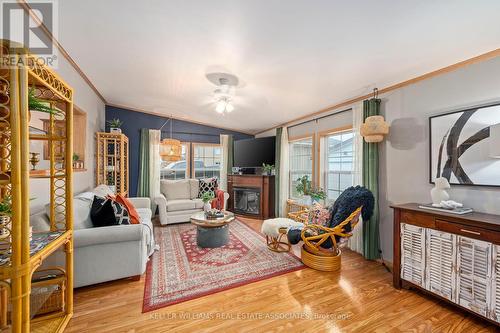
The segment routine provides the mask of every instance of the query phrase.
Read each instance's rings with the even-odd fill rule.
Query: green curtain
[[[276,129],[276,133],[275,156],[275,217],[279,217],[280,197],[279,199],[280,187],[280,173],[281,151],[281,144],[283,129],[283,127],[281,127]]]
[[[232,169],[234,165],[234,140],[233,135],[228,135],[228,153],[227,170],[227,174],[230,175],[232,174]]]
[[[149,156],[149,129],[142,128],[140,132],[140,136],[139,167],[139,173],[138,184],[137,197],[150,197],[150,190],[149,165],[150,161]]]
[[[378,144],[363,142],[363,185],[372,192],[375,198],[375,203],[373,216],[367,221],[363,221],[363,254],[366,259],[374,260],[380,258],[379,231],[379,210],[378,185],[379,161]],[[381,114],[380,113],[380,108],[381,100],[373,98],[372,99],[363,101],[363,122],[367,117]]]

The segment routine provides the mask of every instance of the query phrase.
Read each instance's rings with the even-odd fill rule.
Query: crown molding
[[[236,132],[249,135],[254,136],[254,133],[247,131],[235,129],[233,128],[223,127],[199,121],[186,117],[180,117],[172,116],[160,113],[137,108],[119,104],[110,103],[106,103],[106,106],[114,107],[130,111],[147,114],[161,117],[166,118],[170,118],[176,120],[188,122],[209,127],[221,129],[229,131]]]
[[[500,56],[500,48],[460,62],[442,68],[416,77],[378,90],[379,95],[385,93],[425,80],[474,64],[481,62]],[[354,103],[362,101],[373,96],[373,93],[363,95],[345,101],[294,119],[276,126],[254,133],[254,136],[280,127],[292,125],[294,123],[305,119],[322,115],[325,113],[333,111],[342,107],[348,106]]]
[[[57,48],[63,56],[70,64],[80,76],[89,86],[96,94],[101,100],[106,105],[106,101],[105,99],[88,77],[71,57],[69,54],[38,17],[31,8],[28,3],[24,0],[16,0],[19,4],[31,17],[37,24],[39,24],[42,30],[53,43]]]

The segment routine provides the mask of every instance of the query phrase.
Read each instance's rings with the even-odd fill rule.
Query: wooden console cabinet
[[[228,202],[228,210],[235,213],[235,214],[257,219],[267,219],[275,217],[275,176],[253,175],[228,175],[228,192],[230,195]],[[235,210],[235,199],[237,196],[235,190],[239,189],[246,189],[256,191],[259,193],[259,212],[253,214],[249,213],[245,213]]]
[[[394,240],[393,285],[398,289],[404,286],[416,287],[498,325],[500,324],[500,216],[481,213],[458,215],[419,208],[417,204],[392,205],[394,212]]]

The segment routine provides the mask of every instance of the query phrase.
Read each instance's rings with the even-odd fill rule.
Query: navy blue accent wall
[[[140,131],[142,128],[155,129],[159,129],[165,122],[169,118],[129,110],[112,106],[106,106],[105,111],[106,122],[111,119],[118,118],[123,122],[122,131],[129,139],[129,178],[130,185],[129,194],[131,197],[136,196],[138,179],[139,163]],[[172,137],[181,141],[187,142],[210,143],[219,143],[220,139],[220,134],[231,134],[237,140],[249,138],[253,138],[253,136],[247,134],[199,124],[174,119],[172,125]],[[170,121],[162,130],[162,138],[168,138],[170,135]],[[214,111],[214,119],[218,116]]]

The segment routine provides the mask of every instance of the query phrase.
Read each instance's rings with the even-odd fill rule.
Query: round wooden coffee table
[[[191,223],[197,226],[197,246],[204,248],[212,248],[221,247],[227,244],[229,240],[229,223],[235,220],[235,218],[233,213],[223,210],[224,216],[213,219],[207,219],[204,212],[199,212],[191,216]]]

